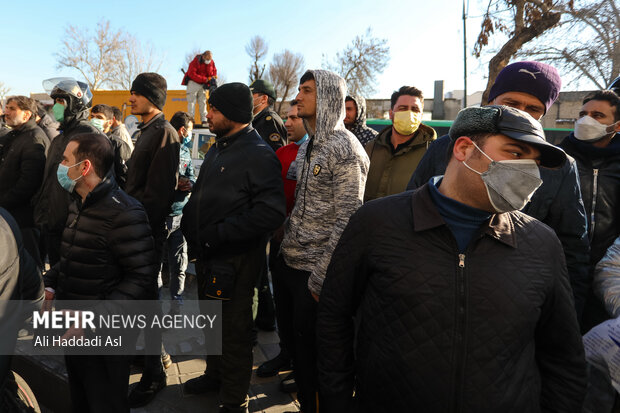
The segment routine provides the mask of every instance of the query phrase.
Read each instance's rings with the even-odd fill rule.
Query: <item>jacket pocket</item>
[[[213,299],[226,300],[231,300],[236,280],[236,272],[232,263],[219,260],[214,260],[204,267],[204,273],[206,284],[204,292],[206,297]]]

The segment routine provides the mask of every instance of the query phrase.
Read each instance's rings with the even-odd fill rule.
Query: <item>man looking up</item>
[[[300,79],[299,92],[296,97],[299,117],[303,120],[310,139],[300,147],[296,159],[298,189],[296,201],[286,226],[280,254],[275,265],[274,282],[282,286],[280,295],[288,297],[288,307],[285,303],[276,311],[286,317],[280,319],[280,336],[292,356],[299,398],[303,412],[316,412],[318,387],[316,361],[315,331],[317,302],[319,298],[325,273],[333,251],[349,218],[362,203],[369,163],[368,158],[357,138],[344,127],[346,86],[344,79],[332,72],[321,70],[309,70]]]
[[[402,86],[399,90],[394,92],[391,97],[390,119],[392,120],[392,125],[385,128],[380,132],[376,139],[367,144],[365,148],[370,160],[370,167],[364,195],[365,202],[378,198],[401,192],[406,188],[408,180],[422,158],[430,144],[436,139],[436,133],[434,129],[421,123],[424,104],[423,92],[415,87],[407,86]]]
[[[620,137],[620,98],[613,91],[603,90],[586,96],[575,124],[575,130],[564,139],[560,145],[567,153],[575,158],[578,167],[581,193],[587,213],[588,223],[588,236],[591,246],[589,263],[591,272],[618,235],[620,226],[620,215],[618,211],[620,207]],[[590,291],[583,316],[583,332],[587,332],[592,327],[610,318],[599,299]]]
[[[590,285],[588,254],[589,246],[586,231],[586,215],[580,192],[576,164],[573,158],[567,157],[567,163],[559,169],[541,169],[542,186],[534,194],[531,200],[521,211],[549,225],[556,233],[562,242],[574,297],[578,320],[581,320],[581,316]],[[544,63],[532,61],[523,61],[508,65],[499,73],[489,95],[489,104],[510,106],[525,111],[537,120],[541,118],[557,98],[561,87],[561,80],[558,72],[554,67]],[[428,182],[431,177],[443,174],[449,154],[450,138],[446,135],[434,142],[420,162],[406,189],[414,189]]]
[[[5,121],[12,130],[0,138],[0,207],[5,208],[15,219],[21,231],[24,245],[41,270],[43,267],[39,251],[39,232],[34,222],[34,213],[31,201],[39,189],[43,180],[43,173],[45,166],[45,154],[47,147],[47,137],[41,128],[37,126],[35,119],[37,109],[34,100],[24,96],[12,96],[7,99],[5,110]]]
[[[584,352],[560,244],[552,229],[518,211],[541,184],[538,167],[560,167],[566,159],[562,150],[546,142],[540,123],[524,112],[503,106],[462,109],[450,129],[452,155],[443,177],[435,177],[417,191],[410,191],[366,203],[352,218],[343,234],[329,266],[320,301],[317,322],[320,381],[326,403],[320,406],[330,412],[399,412],[403,411],[483,413],[489,412],[580,412],[586,387]],[[358,405],[351,406],[354,386]]]
[[[360,141],[363,147],[364,146],[378,135],[377,131],[367,126],[366,125],[366,102],[363,97],[355,95],[348,95],[345,100],[345,113],[346,113],[344,121],[346,128],[352,132]]]
[[[253,96],[253,117],[252,125],[263,139],[271,146],[274,151],[286,144],[286,133],[282,120],[278,114],[272,109],[275,102],[276,96],[274,87],[269,81],[258,79],[249,86]]]
[[[274,153],[250,125],[252,118],[252,96],[248,87],[241,83],[228,83],[217,88],[209,98],[210,110],[207,115],[210,130],[216,134],[216,142],[207,153],[191,198],[184,209],[182,228],[193,256],[197,258],[198,294],[200,300],[222,299],[222,355],[207,355],[207,368],[204,375],[186,382],[184,389],[188,393],[219,392],[222,413],[247,413],[248,399],[247,395],[252,371],[252,299],[259,274],[264,268],[267,237],[281,225],[285,217],[285,201],[280,174],[280,165]]]
[[[126,192],[144,205],[152,230],[157,258],[161,259],[167,233],[165,227],[166,218],[170,213],[177,184],[179,165],[180,142],[176,131],[165,119],[162,111],[166,101],[167,84],[165,79],[157,73],[148,72],[139,74],[133,82],[129,99],[132,114],[141,116],[142,121],[138,126],[138,137],[136,146],[128,162]],[[166,384],[166,378],[161,359],[169,357],[162,348],[162,355],[146,355],[145,366],[140,382],[133,388],[129,397],[131,407],[140,407],[151,401]],[[145,329],[145,341],[161,343],[161,331],[157,329]],[[158,300],[157,288],[154,288],[149,299]],[[157,280],[158,270],[152,274],[153,280]]]

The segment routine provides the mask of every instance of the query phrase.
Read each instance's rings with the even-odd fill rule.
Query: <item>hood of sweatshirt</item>
[[[349,95],[350,99],[351,97],[355,103],[357,112],[356,118],[350,130],[355,130],[366,127],[366,117],[367,119],[366,110],[366,102],[364,98],[360,96],[356,95]]]
[[[304,118],[304,125],[310,136],[313,136],[313,145],[316,147],[322,145],[328,138],[332,134],[336,131],[347,131],[344,124],[345,112],[345,100],[347,88],[344,79],[332,72],[324,70],[308,70],[314,77],[316,84],[316,131],[313,132]]]

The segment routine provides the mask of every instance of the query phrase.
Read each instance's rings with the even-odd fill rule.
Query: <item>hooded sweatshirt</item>
[[[366,102],[364,98],[360,96],[354,95],[349,95],[354,101],[357,109],[357,113],[356,118],[353,124],[349,130],[359,139],[360,143],[364,146],[373,139],[377,136],[378,132],[373,129],[366,126]]]
[[[317,89],[316,106],[316,131],[312,130],[304,118],[304,125],[310,137],[299,149],[296,159],[298,182],[296,192],[296,203],[287,222],[281,249],[286,265],[296,269],[310,272],[308,287],[313,293],[320,294],[327,267],[337,243],[351,215],[362,205],[364,191],[369,165],[369,159],[358,139],[344,127],[346,86],[344,80],[332,72],[321,70],[312,70]]]

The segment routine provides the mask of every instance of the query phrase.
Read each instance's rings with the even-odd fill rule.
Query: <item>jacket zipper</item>
[[[458,264],[459,268],[457,279],[457,309],[455,331],[455,353],[456,351],[455,363],[456,367],[454,381],[454,390],[453,411],[456,412],[460,411],[462,393],[461,388],[463,381],[463,377],[465,358],[465,316],[466,318],[465,309],[466,305],[465,288],[465,254],[460,253],[458,256],[459,260]]]
[[[596,222],[595,221],[595,212],[597,196],[598,188],[598,177],[599,169],[593,169],[593,177],[592,196],[592,200],[590,218],[589,239],[591,243],[594,236],[594,230]]]

